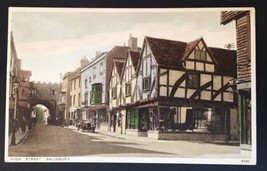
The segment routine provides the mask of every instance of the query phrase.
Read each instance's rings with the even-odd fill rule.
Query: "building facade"
[[[240,144],[246,144],[251,145],[251,87],[251,42],[250,11],[223,11],[221,14],[221,24],[225,25],[235,20],[236,26],[237,41],[236,39],[237,47],[237,80],[233,83],[237,86],[238,98],[238,110],[240,130]]]
[[[103,53],[98,52],[93,60],[86,67],[81,70],[81,93],[82,107],[83,105],[82,112],[82,119],[84,120],[88,120],[91,122],[96,124],[96,129],[100,129],[100,124],[102,128],[103,129],[107,129],[107,117],[106,112],[107,114],[106,96],[105,92],[106,82],[105,80],[106,76],[106,63],[107,53],[105,52],[101,52]]]
[[[127,106],[136,101],[136,70],[140,52],[140,49],[129,49],[125,60],[114,60],[114,61],[110,83],[110,109],[113,114],[112,131],[124,134],[126,134],[126,127],[127,129],[127,134],[136,134],[135,127],[136,119],[134,114],[134,110]]]
[[[191,139],[211,141],[216,140],[237,140],[238,136],[236,99],[233,91],[233,87],[228,83],[236,77],[235,66],[236,52],[217,48],[212,48],[207,46],[202,38],[196,40],[188,43],[184,42],[146,37],[140,54],[137,67],[135,71],[136,83],[135,91],[131,91],[127,89],[127,75],[123,76],[121,88],[121,98],[117,108],[123,111],[123,105],[127,106],[126,115],[122,113],[118,116],[126,116],[124,123],[126,128],[125,133],[140,136],[146,136],[157,139]],[[123,73],[127,73],[125,66]],[[112,78],[110,84],[114,85]],[[126,93],[131,99],[125,97]],[[112,94],[112,87],[109,92]],[[112,103],[111,107],[115,108]]]
[[[110,124],[111,128],[111,132],[124,133],[125,133],[125,116],[126,116],[125,112],[122,111],[121,107],[122,101],[121,103],[122,97],[121,99],[122,94],[121,81],[121,76],[122,70],[125,60],[126,59],[113,59],[112,71],[111,74],[110,85],[109,98],[110,96],[109,105],[111,116],[111,122]]]
[[[70,96],[69,98],[70,102],[70,106],[69,110],[70,114],[70,124],[72,125],[76,125],[77,120],[80,118],[81,118],[81,113],[79,108],[81,104],[81,78],[80,73],[77,73],[70,81]]]
[[[21,61],[19,58],[18,60],[15,44],[12,32],[11,34],[10,49],[10,55],[9,60],[10,58],[9,65],[9,72],[8,70],[9,76],[9,117],[9,133],[11,133],[12,132],[13,120],[18,118],[18,109],[17,111],[18,103],[18,89],[15,85],[14,82],[19,82],[19,73],[21,69]]]
[[[31,71],[24,70],[20,70],[19,77],[20,81],[20,85],[18,89],[18,110],[19,116],[18,120],[21,121],[23,116],[24,117],[25,117],[27,121],[30,119],[30,105],[29,101],[30,93],[30,83]]]
[[[111,114],[109,110],[109,92],[110,82],[105,80],[110,80],[113,62],[113,59],[126,59],[127,50],[131,48],[133,49],[137,48],[137,38],[130,36],[128,42],[128,46],[116,46],[106,53],[101,53],[97,54],[96,58],[85,68],[81,72],[81,88],[83,108],[83,116],[87,116],[82,119],[87,119],[96,124],[96,129],[102,131],[110,131],[113,120]]]
[[[73,95],[71,98],[71,90],[72,92],[72,93],[76,93],[78,91],[72,91],[74,87],[74,85],[76,86],[76,82],[75,85],[72,81],[79,76],[81,71],[89,62],[84,56],[80,61],[80,65],[78,68],[71,72],[68,72],[64,74],[62,79],[61,94],[61,98],[60,103],[61,113],[64,115],[60,118],[63,118],[63,122],[68,125],[68,124],[72,124],[73,119],[74,115],[74,111],[70,111],[70,108],[73,109],[72,107],[73,101]],[[79,85],[79,80],[78,83]],[[76,99],[76,96],[75,97]]]

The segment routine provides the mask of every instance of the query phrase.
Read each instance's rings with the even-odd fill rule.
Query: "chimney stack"
[[[138,48],[137,45],[137,38],[136,37],[132,37],[132,34],[130,34],[128,42],[128,46],[132,49],[137,49]]]

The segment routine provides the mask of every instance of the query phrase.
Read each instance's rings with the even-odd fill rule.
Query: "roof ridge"
[[[187,42],[183,41],[175,40],[163,38],[158,38],[147,36],[145,36],[145,38],[152,39],[162,40],[175,42],[179,43],[183,43],[187,44]]]

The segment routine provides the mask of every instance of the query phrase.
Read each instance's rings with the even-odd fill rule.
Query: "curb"
[[[28,137],[32,131],[34,129],[32,128],[33,129],[29,130],[26,134],[16,145],[20,144],[21,142],[25,143],[24,142]]]

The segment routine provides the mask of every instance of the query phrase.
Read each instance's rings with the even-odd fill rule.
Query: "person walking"
[[[21,121],[21,125],[20,123],[21,127],[22,135],[24,135],[26,130],[26,120],[24,116]]]

